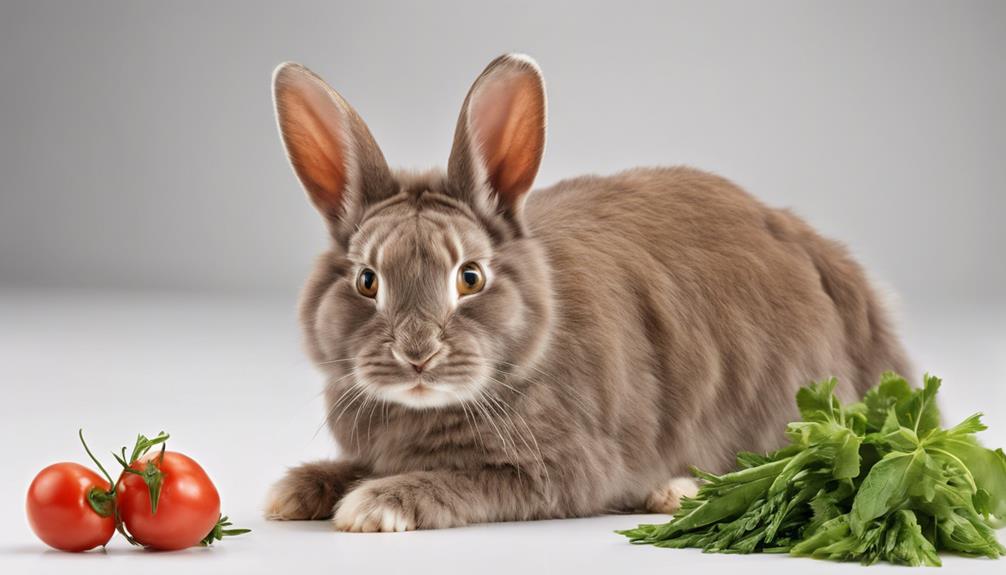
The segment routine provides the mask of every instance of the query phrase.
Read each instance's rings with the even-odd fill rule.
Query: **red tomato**
[[[217,490],[201,466],[192,459],[180,453],[168,451],[162,454],[158,451],[148,454],[132,464],[132,468],[142,472],[148,461],[153,462],[164,475],[156,514],[152,514],[149,489],[142,477],[132,473],[123,473],[117,490],[116,501],[121,518],[129,532],[139,544],[162,550],[178,550],[196,545],[211,532],[220,516],[220,499]]]
[[[116,528],[113,515],[102,516],[92,507],[88,499],[89,492],[95,488],[106,493],[110,487],[107,481],[86,467],[75,463],[65,462],[51,465],[42,470],[33,480],[27,494],[26,511],[31,528],[42,541],[54,548],[65,551],[80,552],[107,544]]]

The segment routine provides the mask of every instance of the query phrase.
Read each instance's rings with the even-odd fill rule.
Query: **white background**
[[[893,285],[918,314],[931,299],[996,299],[1006,290],[1005,227],[1006,150],[1006,3],[994,1],[796,1],[522,2],[206,2],[184,8],[161,2],[62,2],[42,1],[0,3],[0,280],[5,284],[293,293],[324,240],[324,229],[292,176],[276,134],[269,84],[273,68],[283,60],[298,60],[323,76],[360,112],[392,165],[422,169],[445,165],[460,105],[471,82],[492,58],[507,51],[524,51],[538,59],[548,84],[550,130],[539,185],[588,172],[609,173],[638,165],[690,164],[725,175],[773,205],[791,207],[825,232],[848,243],[879,279]]]
[[[312,259],[324,247],[324,230],[289,171],[276,135],[268,82],[276,63],[298,59],[327,78],[365,117],[392,164],[422,168],[445,163],[457,112],[469,84],[492,57],[512,49],[531,53],[544,68],[551,102],[549,142],[539,184],[587,172],[607,173],[641,164],[690,164],[726,175],[772,205],[789,206],[830,236],[844,240],[880,281],[901,295],[902,332],[917,365],[946,378],[941,398],[948,423],[980,410],[988,414],[987,444],[1006,445],[1006,249],[1005,198],[1006,4],[999,2],[815,2],[491,3],[288,2],[278,5],[230,2],[178,5],[149,2],[38,2],[0,3],[0,434],[5,439],[0,481],[0,572],[274,572],[286,569],[421,572],[625,571],[770,569],[781,572],[848,571],[859,568],[775,557],[737,557],[632,547],[610,532],[641,519],[626,517],[491,526],[399,535],[333,534],[324,523],[268,524],[258,512],[266,489],[288,464],[336,453],[322,424],[321,379],[301,352],[294,300]],[[200,460],[220,487],[226,513],[255,533],[213,550],[165,554],[135,552],[116,541],[106,555],[69,556],[44,549],[23,521],[23,494],[33,474],[54,460],[86,461],[75,436],[81,425],[102,453],[164,428],[173,434],[171,446]],[[1001,571],[1002,564],[947,558],[955,569]]]

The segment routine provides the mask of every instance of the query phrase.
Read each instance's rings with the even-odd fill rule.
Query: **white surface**
[[[0,505],[0,573],[146,573],[271,573],[308,568],[329,573],[387,572],[426,573],[622,572],[703,572],[847,573],[861,567],[776,556],[731,556],[630,546],[611,530],[662,520],[660,516],[614,516],[577,520],[487,525],[442,531],[395,534],[345,534],[333,532],[325,522],[271,523],[261,520],[259,509],[266,489],[290,463],[335,453],[325,430],[318,431],[324,415],[320,397],[321,380],[300,351],[293,297],[236,301],[218,297],[85,292],[0,292],[0,436],[4,439]],[[109,450],[132,441],[135,433],[172,432],[171,448],[191,454],[206,467],[222,493],[225,513],[254,532],[210,550],[197,549],[176,553],[151,553],[132,549],[116,538],[105,553],[74,555],[51,551],[33,537],[24,519],[23,496],[31,477],[46,464],[61,460],[87,462],[74,434],[83,425],[91,445],[113,465]],[[903,330],[918,366],[944,376],[943,409],[949,422],[980,409],[993,428],[983,436],[988,445],[1006,445],[1006,309],[986,308],[978,310],[904,310],[910,320]],[[945,572],[1002,573],[1006,563],[945,557]]]

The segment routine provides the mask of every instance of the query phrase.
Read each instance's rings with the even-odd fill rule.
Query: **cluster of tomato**
[[[63,551],[79,552],[106,545],[116,529],[132,544],[160,550],[177,550],[199,545],[208,545],[226,536],[246,533],[247,529],[229,529],[230,522],[220,514],[220,497],[209,477],[197,462],[183,454],[164,450],[169,435],[162,433],[151,439],[140,434],[131,455],[127,457],[125,446],[115,457],[123,469],[116,482],[86,446],[81,431],[80,438],[88,454],[102,472],[104,477],[79,464],[66,462],[53,464],[40,471],[29,487],[26,508],[29,522],[36,535],[48,545]]]

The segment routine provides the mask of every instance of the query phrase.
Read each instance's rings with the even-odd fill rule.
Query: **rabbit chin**
[[[414,380],[400,383],[388,384],[382,384],[378,386],[370,386],[374,395],[380,399],[415,409],[435,409],[466,402],[477,398],[481,385],[475,382],[465,385],[460,385],[453,383],[439,383],[435,381]]]

